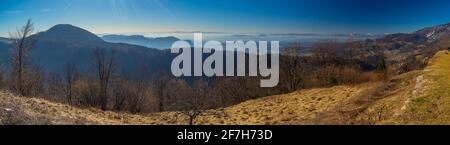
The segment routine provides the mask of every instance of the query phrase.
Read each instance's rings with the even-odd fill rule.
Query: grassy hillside
[[[450,55],[448,51],[440,51],[430,60],[427,66],[424,70],[410,72],[393,78],[390,83],[384,84],[384,89],[376,88],[381,94],[373,95],[379,98],[369,103],[367,108],[356,116],[355,119],[361,123],[368,124],[450,124]]]
[[[287,94],[271,96],[244,102],[230,107],[206,111],[203,116],[196,119],[195,124],[450,124],[450,55],[448,51],[441,51],[436,54],[425,70],[409,72],[395,77],[385,82],[376,82],[350,86],[337,86],[329,88],[322,88],[301,90]],[[5,91],[0,91],[0,123],[5,124],[187,124],[187,117],[179,112],[168,112],[134,115],[126,113],[106,112],[91,108],[79,108],[34,98],[17,97]]]
[[[5,124],[152,124],[145,121],[146,117],[142,116],[126,114],[126,113],[103,112],[98,109],[89,108],[85,109],[78,108],[63,104],[50,102],[42,99],[34,98],[17,97],[7,92],[0,92],[0,123]]]
[[[344,101],[348,100],[363,92],[365,85],[358,86],[339,86],[330,88],[305,90],[283,95],[271,96],[259,99],[247,101],[237,105],[226,108],[214,110],[208,110],[205,115],[201,116],[196,120],[195,124],[306,124],[310,124],[311,119],[318,113],[330,109]],[[10,122],[13,124],[187,124],[187,117],[178,112],[168,112],[134,115],[126,113],[105,112],[98,109],[90,108],[78,108],[63,104],[51,102],[37,98],[32,98],[18,97],[6,92],[0,93],[1,118],[2,122]]]
[[[429,66],[423,71],[423,75],[419,79],[423,79],[422,84],[419,85],[423,88],[422,92],[418,92],[416,96],[412,100],[406,112],[406,115],[399,120],[403,123],[424,124],[450,124],[450,53],[447,51],[442,51],[437,53],[433,59],[429,62]]]

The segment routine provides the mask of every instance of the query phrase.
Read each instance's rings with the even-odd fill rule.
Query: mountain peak
[[[46,31],[41,33],[39,33],[40,40],[45,40],[62,41],[66,41],[87,42],[103,42],[103,40],[92,33],[84,29],[68,24],[59,24],[52,27]]]
[[[415,34],[420,35],[423,37],[427,38],[429,42],[433,42],[441,39],[450,37],[450,23],[446,23],[448,24],[443,24],[435,26],[422,29],[415,32]]]
[[[51,29],[66,28],[79,28],[70,24],[58,24],[56,25],[49,29]]]

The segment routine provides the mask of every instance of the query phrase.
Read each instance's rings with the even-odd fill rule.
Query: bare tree
[[[132,83],[130,90],[131,90],[130,95],[129,94],[127,100],[130,112],[133,113],[141,112],[143,106],[144,100],[148,97],[150,93],[147,89],[147,85],[141,81],[136,82]]]
[[[68,103],[71,104],[72,102],[73,95],[74,91],[74,84],[77,78],[78,78],[78,74],[76,66],[73,64],[68,63],[64,65],[64,81],[65,83],[64,88],[64,92]]]
[[[167,99],[167,89],[168,85],[169,77],[164,71],[159,71],[157,74],[155,82],[155,91],[158,102],[157,108],[159,112],[160,112],[164,111],[164,107],[165,99]]]
[[[192,87],[193,96],[185,96],[185,99],[183,99],[182,103],[179,104],[182,110],[181,113],[186,116],[188,117],[188,121],[189,125],[193,125],[195,120],[196,119],[200,116],[205,115],[205,111],[206,107],[205,101],[209,98],[207,98],[208,92],[208,86],[207,82],[202,79],[194,81],[193,88]]]
[[[128,94],[130,94],[129,89],[128,81],[127,81],[124,79],[118,79],[115,83],[113,91],[114,101],[113,110],[117,111],[121,111],[124,108],[126,99]]]
[[[32,96],[37,96],[41,94],[43,92],[45,84],[45,74],[46,74],[42,67],[36,65],[31,67],[30,68],[25,74],[27,74],[23,76],[24,80],[23,85],[25,89],[25,94]]]
[[[62,82],[62,80],[59,74],[55,72],[51,72],[47,74],[46,83],[46,94],[49,99],[58,100],[56,101],[61,101],[60,98],[62,94],[61,93],[63,90],[63,88],[61,88]]]
[[[34,29],[33,24],[29,19],[24,27],[19,29],[14,33],[10,35],[12,42],[12,48],[10,60],[11,70],[12,68],[11,77],[11,89],[23,96],[29,95],[29,89],[24,85],[25,79],[24,81],[25,76],[30,70],[30,66],[29,68],[30,63],[29,58],[30,50],[33,45],[33,42],[29,36],[33,33]]]
[[[121,111],[121,110],[125,109],[125,107],[132,113],[134,113],[141,112],[145,102],[146,98],[150,97],[150,94],[148,82],[144,79],[132,80],[130,81],[125,79],[121,79],[116,81],[114,91],[113,89],[114,95],[114,102],[113,109],[117,111]]]
[[[143,103],[144,103],[145,99],[149,97],[150,95],[149,86],[149,74],[150,74],[148,66],[144,64],[141,64],[138,69],[132,84],[132,93],[127,100],[128,100],[128,102],[129,108],[132,113],[136,113],[141,111]]]
[[[76,80],[74,85],[74,89],[79,99],[74,103],[77,103],[77,105],[80,105],[85,106],[83,105],[90,106],[98,106],[99,104],[98,97],[99,87],[99,83],[96,81],[92,81],[96,79],[87,76],[83,77],[79,78],[81,79]],[[71,98],[74,99],[76,98]]]
[[[108,101],[108,93],[111,80],[112,80],[113,74],[116,70],[117,66],[116,57],[116,50],[112,49],[109,53],[104,49],[97,48],[93,53],[94,60],[93,64],[93,68],[95,69],[96,76],[99,83],[99,103],[101,107],[102,111],[107,109]]]
[[[288,79],[285,80],[288,86],[286,86],[288,91],[290,92],[298,89],[299,88],[302,81],[302,74],[301,74],[303,69],[302,67],[304,63],[304,62],[300,55],[300,44],[295,42],[292,46],[288,47],[283,51],[284,59],[282,59],[284,67],[282,67],[284,73],[284,77]]]

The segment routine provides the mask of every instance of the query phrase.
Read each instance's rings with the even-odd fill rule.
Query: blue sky
[[[248,33],[373,33],[378,34],[400,32],[410,32],[428,26],[450,22],[450,1],[443,0],[309,0],[0,0],[0,36],[6,36],[17,27],[24,24],[29,17],[33,20],[38,31],[43,31],[54,25],[63,23],[76,25],[98,34],[105,33],[137,33],[160,32],[189,31]]]

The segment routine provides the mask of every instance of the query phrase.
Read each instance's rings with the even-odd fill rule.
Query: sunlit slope
[[[325,88],[301,90],[292,93],[267,97],[249,101],[220,110],[229,116],[223,117],[204,117],[197,122],[203,124],[310,124],[450,124],[450,53],[447,51],[439,51],[431,60],[425,70],[414,71],[393,77],[389,80],[385,82],[379,82],[369,83],[352,86],[338,86],[330,88]]]
[[[259,99],[247,101],[234,106],[229,107],[222,110],[227,116],[217,117],[206,117],[199,119],[198,123],[205,124],[213,123],[214,124],[316,124],[320,120],[316,120],[317,116],[323,112],[328,112],[343,104],[361,95],[366,88],[371,88],[372,84],[364,84],[366,85],[350,86],[339,86],[328,88],[312,89],[302,90],[287,94],[271,96]]]
[[[416,97],[412,100],[406,112],[405,116],[399,119],[402,123],[423,124],[450,124],[450,53],[447,51],[439,51],[435,56],[429,63],[427,68],[423,72],[423,84],[420,84],[423,88],[422,92],[418,92]]]
[[[310,124],[312,119],[317,113],[326,111],[354,97],[359,95],[366,85],[361,85],[357,86],[340,86],[329,88],[304,90],[282,95],[271,96],[259,99],[247,101],[230,107],[207,111],[195,121],[195,124],[305,124]],[[1,114],[7,113],[12,110],[13,119],[20,119],[14,123],[27,124],[188,124],[187,117],[177,112],[168,112],[144,114],[135,115],[127,113],[119,113],[107,111],[103,111],[93,108],[80,108],[58,103],[50,102],[42,99],[34,98],[19,97],[7,92],[2,92],[0,95]],[[0,120],[6,120],[6,115],[1,115]]]
[[[327,88],[305,89],[286,94],[270,96],[248,101],[229,107],[207,111],[195,120],[194,124],[318,124],[450,124],[450,55],[448,51],[442,51],[437,53],[424,70],[415,71],[396,76],[385,82],[375,82],[356,85],[338,86]],[[37,98],[18,97],[6,91],[0,91],[0,120],[3,124],[10,122],[21,124],[188,124],[188,118],[180,112],[170,112],[139,114],[119,113],[90,108],[81,108],[63,104],[51,102]]]

